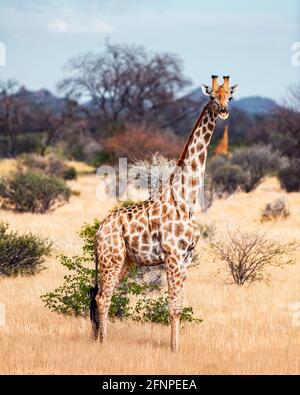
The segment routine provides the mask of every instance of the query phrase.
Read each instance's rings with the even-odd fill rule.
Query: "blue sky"
[[[288,85],[299,80],[300,68],[293,66],[291,61],[292,55],[291,46],[293,42],[300,41],[300,23],[299,0],[213,0],[68,0],[0,0],[0,42],[5,43],[7,54],[7,67],[0,67],[0,78],[14,77],[30,89],[47,88],[55,92],[56,83],[64,76],[63,67],[71,56],[90,51],[101,51],[107,37],[114,43],[131,43],[140,44],[153,51],[166,51],[176,53],[183,59],[185,73],[193,82],[193,88],[209,81],[211,74],[231,74],[232,83],[240,83],[239,97],[257,94],[274,98],[278,100],[283,97]]]

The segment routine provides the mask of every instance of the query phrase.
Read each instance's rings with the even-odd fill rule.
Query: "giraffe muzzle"
[[[221,107],[219,111],[219,117],[224,120],[225,120],[229,117],[229,113],[227,109],[228,108]]]

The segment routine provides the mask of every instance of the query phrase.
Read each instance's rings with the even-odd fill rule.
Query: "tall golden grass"
[[[114,204],[113,200],[99,202],[96,198],[96,188],[99,180],[90,175],[71,182],[71,186],[80,192],[80,196],[72,196],[70,203],[46,215],[32,214],[21,214],[0,210],[0,220],[7,221],[12,228],[24,232],[30,231],[51,239],[56,247],[53,256],[47,259],[44,271],[32,277],[0,278],[0,302],[6,306],[6,326],[0,328],[0,373],[5,374],[68,374],[151,374],[163,373],[176,374],[217,374],[300,373],[300,327],[293,325],[291,303],[300,302],[300,253],[296,252],[296,264],[279,269],[271,269],[271,284],[259,283],[242,287],[226,284],[222,275],[216,274],[224,264],[212,257],[202,241],[198,246],[201,264],[190,270],[186,288],[185,304],[193,306],[196,315],[204,319],[200,325],[187,325],[182,329],[180,351],[176,354],[169,352],[169,327],[138,323],[127,320],[109,323],[109,343],[105,345],[89,341],[90,323],[86,319],[60,316],[45,309],[39,296],[61,284],[64,272],[57,262],[55,255],[60,252],[71,255],[80,253],[81,241],[77,232],[85,222],[91,222],[95,217],[102,218]],[[207,223],[215,222],[220,237],[230,228],[268,232],[271,237],[286,241],[300,240],[300,194],[295,193],[287,195],[280,189],[275,179],[269,179],[250,194],[238,193],[226,200],[216,201],[206,214],[199,214],[199,221]],[[266,203],[285,194],[289,202],[291,214],[286,220],[269,223],[260,223],[260,211]]]

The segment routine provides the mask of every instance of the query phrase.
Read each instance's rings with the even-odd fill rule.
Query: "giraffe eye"
[[[210,96],[210,100],[214,100],[214,97],[212,96]]]

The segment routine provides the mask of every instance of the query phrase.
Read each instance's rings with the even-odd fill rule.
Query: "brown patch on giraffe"
[[[168,244],[167,243],[164,247],[164,252],[168,253],[166,254],[171,254],[172,251],[172,247]]]
[[[154,216],[158,216],[160,213],[160,209],[158,206],[157,208],[155,207],[152,211],[152,215]]]
[[[126,222],[122,224],[122,230],[124,234],[125,232],[125,234],[129,232],[129,227],[128,222],[127,224]]]
[[[206,156],[205,153],[200,153],[199,158],[200,162],[202,163],[206,162],[205,161]]]
[[[194,159],[191,164],[192,170],[195,171],[197,170],[197,163]]]
[[[188,244],[185,240],[182,239],[178,241],[178,246],[181,250],[185,250],[186,249]]]
[[[186,205],[183,203],[182,202],[179,206],[180,209],[185,212],[186,210]]]
[[[155,218],[151,220],[151,226],[154,228],[158,228],[160,226],[161,222],[160,218]]]
[[[187,231],[186,229],[185,236],[189,239],[193,238],[192,237],[192,232],[189,228]]]
[[[184,185],[186,181],[185,176],[184,174],[181,174],[181,183]]]
[[[134,236],[133,238],[132,236],[131,245],[134,249],[138,249],[139,245],[139,236]]]
[[[144,231],[142,235],[142,242],[145,244],[149,242],[149,235],[147,231]]]
[[[141,217],[143,218],[140,218],[140,222],[144,225],[147,226],[148,223],[146,218],[145,217]]]
[[[176,224],[175,227],[175,236],[178,237],[181,235],[184,230],[184,226],[181,224]]]
[[[213,131],[214,127],[215,126],[211,123],[208,123],[208,129],[211,131]]]
[[[211,138],[211,133],[206,133],[204,136],[205,143],[207,143],[208,144]]]
[[[204,147],[201,143],[198,143],[196,147],[196,148],[198,152],[202,150]]]
[[[140,224],[139,223],[136,227],[137,232],[139,233],[144,232],[142,231],[146,228]]]
[[[130,233],[135,233],[137,229],[136,228],[136,223],[131,223],[130,226]]]
[[[193,187],[197,186],[198,180],[194,177],[193,176],[190,180],[190,186]]]
[[[174,218],[174,209],[171,209],[168,214],[168,219],[172,221]]]
[[[173,222],[169,222],[169,224],[167,226],[168,231],[171,233],[173,233]]]
[[[168,208],[166,204],[164,204],[162,208],[162,215],[166,215],[168,210]]]

